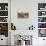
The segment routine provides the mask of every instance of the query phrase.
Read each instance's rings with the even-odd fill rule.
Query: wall
[[[18,0],[20,1],[16,0],[11,0],[11,22],[13,22],[16,26],[17,30],[27,30],[29,27],[30,26],[33,24],[36,28],[37,30],[38,24],[37,26],[38,20],[37,16],[38,14],[38,3],[43,2],[45,3],[46,0],[42,0],[44,1],[40,0],[39,1],[37,0]],[[29,18],[27,19],[18,19],[17,14],[17,13],[20,9],[24,9],[24,8],[28,10],[29,14]]]
[[[35,28],[37,24],[34,23],[37,23],[37,1],[35,4],[35,1],[25,0],[18,0],[20,1],[17,0],[13,0],[11,3],[11,12],[12,18],[11,16],[12,23],[13,21],[16,26],[17,30],[26,30],[30,27],[28,26],[31,26],[32,24],[35,25]],[[24,8],[28,10],[29,14],[29,18],[23,19],[18,19],[17,14],[17,13],[20,9],[24,9]],[[15,2],[15,3],[14,4],[14,2]],[[34,4],[34,5],[33,6],[33,4]]]
[[[37,31],[38,23],[38,17],[37,19],[38,15],[38,3],[45,3],[46,1],[46,0],[11,0],[11,22],[15,24],[18,31],[19,33],[19,30],[27,30],[29,26],[33,24],[35,26],[35,30],[36,34],[35,33],[33,40],[32,38],[33,42],[33,46],[40,46],[41,43],[42,45],[43,46],[44,46],[43,39],[43,38],[34,37],[37,35],[38,37],[38,29]],[[27,19],[18,19],[17,17],[17,13],[19,9],[22,9],[25,8],[29,11],[29,18]],[[34,33],[33,32],[33,34],[34,34]],[[39,43],[39,44],[38,45],[38,43]]]

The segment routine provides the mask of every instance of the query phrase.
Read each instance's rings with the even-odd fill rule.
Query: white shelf
[[[7,16],[0,16],[1,17],[9,17]]]
[[[0,10],[1,11],[9,11],[7,10]]]
[[[46,17],[46,15],[42,16],[37,16],[40,17]]]
[[[0,22],[1,23],[9,23],[7,22]]]
[[[40,11],[46,11],[46,10],[37,10]]]
[[[46,22],[37,22],[40,23],[46,23]]]
[[[40,29],[46,29],[46,28],[37,28]]]

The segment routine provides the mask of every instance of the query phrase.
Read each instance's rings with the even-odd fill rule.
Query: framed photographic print
[[[29,12],[26,10],[22,10],[18,11],[17,16],[18,14],[18,18],[29,18]]]

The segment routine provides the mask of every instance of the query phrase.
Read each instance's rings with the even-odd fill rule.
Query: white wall
[[[13,22],[16,26],[17,30],[27,30],[29,27],[30,26],[33,24],[36,28],[37,30],[38,24],[37,25],[38,22],[37,16],[38,14],[38,10],[37,12],[38,8],[38,3],[43,2],[44,2],[45,4],[46,0],[11,0],[11,22]],[[17,14],[17,13],[20,9],[24,9],[24,8],[28,10],[29,14],[29,18],[23,19],[18,19]]]
[[[16,27],[19,33],[19,30],[27,30],[29,26],[33,24],[35,26],[35,32],[37,33],[34,36],[38,35],[38,30],[37,30],[37,27],[38,27],[38,20],[37,20],[38,19],[37,16],[38,16],[38,3],[42,2],[41,3],[45,3],[46,2],[46,0],[11,0],[11,22],[13,22],[16,25]],[[17,13],[19,9],[23,9],[23,8],[26,8],[29,11],[29,18],[28,19],[19,19],[17,18]],[[42,43],[43,44],[43,40],[41,40],[42,38],[38,38],[36,37],[36,38],[33,38],[33,46],[41,46],[41,45],[38,45]],[[37,38],[37,40],[36,39]],[[40,43],[38,44],[38,43]],[[33,33],[34,34],[34,33]]]
[[[13,21],[16,26],[17,30],[27,30],[29,27],[30,26],[33,24],[36,26],[38,24],[34,24],[37,23],[37,1],[35,4],[35,1],[27,0],[18,0],[20,1],[16,0],[12,0],[11,3],[11,12],[12,18],[11,16],[12,21],[12,23]],[[29,18],[23,19],[18,19],[17,17],[17,13],[20,9],[24,9],[24,8],[28,10],[29,14]]]

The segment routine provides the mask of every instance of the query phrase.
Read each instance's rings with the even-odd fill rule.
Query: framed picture
[[[29,12],[25,10],[20,10],[19,12],[18,10],[17,16],[18,14],[18,18],[28,18],[29,16]]]

